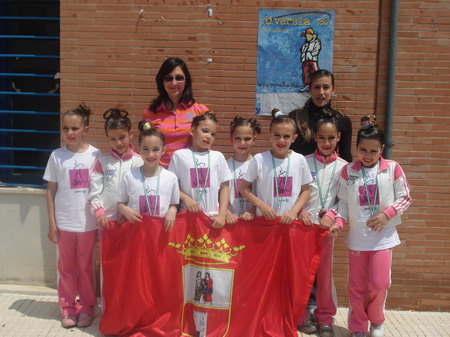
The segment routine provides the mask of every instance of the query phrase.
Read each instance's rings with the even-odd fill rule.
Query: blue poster
[[[286,114],[294,109],[302,107],[309,96],[309,75],[319,69],[326,69],[332,71],[334,29],[334,11],[308,11],[290,10],[260,9],[259,14],[256,102],[256,114],[265,115],[270,115],[273,108],[277,108]]]

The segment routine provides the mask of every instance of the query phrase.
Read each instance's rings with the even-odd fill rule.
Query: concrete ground
[[[93,325],[87,328],[62,329],[60,324],[56,290],[44,287],[0,285],[0,337],[38,337],[49,336],[66,337],[105,336],[98,331],[99,315],[95,319]],[[386,313],[387,319],[385,324],[386,330],[386,337],[403,337],[426,336],[433,337],[450,336],[450,312],[429,312],[395,311],[391,310]],[[350,337],[350,332],[346,329],[347,308],[339,308],[334,326],[336,337]],[[253,337],[251,336],[229,336],[233,337]],[[299,336],[309,336],[300,333]]]

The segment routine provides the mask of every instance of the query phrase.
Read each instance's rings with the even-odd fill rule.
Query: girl
[[[294,120],[287,116],[282,115],[274,118],[270,125],[270,139],[273,149],[262,153],[256,154],[250,163],[248,168],[238,189],[249,202],[257,208],[257,216],[263,216],[268,220],[273,220],[280,215],[280,223],[285,223],[290,224],[296,219],[298,214],[309,198],[310,194],[309,188],[309,184],[312,180],[305,158],[301,155],[290,150],[290,146],[296,138],[296,125]],[[249,185],[256,181],[256,196],[251,190]]]
[[[118,204],[118,211],[124,215],[126,219],[132,222],[141,222],[144,216],[157,216],[165,218],[165,228],[167,232],[172,228],[175,222],[177,207],[179,203],[179,190],[176,176],[159,165],[162,156],[165,150],[165,136],[158,130],[151,127],[150,123],[145,121],[141,121],[138,126],[140,131],[139,140],[139,145],[142,158],[144,162],[143,166],[132,169],[125,173],[119,189]]]
[[[228,182],[231,178],[231,174],[226,163],[226,160],[221,152],[210,150],[216,135],[218,124],[215,114],[211,112],[206,112],[193,118],[190,134],[192,135],[192,147],[185,149],[177,150],[174,154],[169,166],[169,170],[176,174],[180,185],[181,211],[187,210],[191,212],[197,212],[202,211],[213,218],[212,226],[215,228],[220,228],[224,226],[229,202],[229,189]],[[187,172],[189,177],[185,178]]]
[[[390,283],[392,248],[401,243],[395,227],[401,223],[400,215],[410,206],[412,200],[410,196],[409,186],[403,171],[399,164],[391,160],[385,160],[381,155],[384,148],[384,135],[382,131],[377,125],[375,119],[371,121],[369,116],[361,119],[361,128],[357,136],[357,161],[346,166],[341,172],[340,183],[338,213],[336,223],[341,227],[347,218],[350,226],[346,242],[349,248],[349,297],[350,301],[349,328],[353,337],[367,337],[368,324],[370,320],[370,337],[384,337],[384,307],[387,293]]]
[[[256,119],[246,119],[236,116],[230,126],[230,137],[234,152],[233,156],[227,160],[228,167],[232,173],[232,177],[230,189],[230,204],[226,219],[227,223],[237,223],[238,217],[242,217],[245,220],[250,220],[254,218],[254,208],[239,192],[238,187],[243,176],[247,169],[251,159],[252,159],[251,150],[254,144],[256,136],[261,133],[261,129]]]
[[[322,241],[322,250],[320,262],[316,276],[317,290],[316,295],[317,307],[314,321],[308,317],[308,309],[306,311],[301,324],[298,328],[300,332],[311,333],[317,329],[315,321],[318,321],[319,337],[331,337],[335,335],[332,327],[333,317],[336,313],[337,307],[334,284],[333,285],[332,267],[334,238],[340,232],[341,228],[332,223],[335,216],[334,212],[329,210],[337,208],[337,194],[339,177],[342,169],[347,162],[339,157],[335,151],[341,135],[338,128],[338,120],[335,114],[324,114],[318,121],[314,133],[314,138],[317,144],[317,151],[305,157],[314,180],[310,185],[311,191],[311,197],[298,217],[306,225],[316,225],[329,230],[329,236],[324,237]]]
[[[82,104],[78,108],[66,111],[62,116],[62,133],[66,141],[66,146],[53,151],[49,159],[43,178],[48,181],[47,196],[47,204],[49,219],[49,227],[48,238],[58,246],[58,270],[59,274],[58,287],[59,306],[61,309],[62,327],[69,328],[74,326],[85,327],[91,325],[96,303],[96,297],[94,287],[94,277],[93,254],[96,235],[96,219],[90,212],[86,202],[89,189],[89,173],[101,151],[84,142],[84,138],[89,129],[89,121],[90,109]]]
[[[102,115],[105,120],[104,130],[109,141],[112,151],[108,154],[100,156],[95,165],[91,178],[91,190],[88,199],[90,207],[97,219],[97,225],[103,227],[107,227],[109,221],[117,221],[117,194],[120,182],[124,173],[135,167],[140,167],[143,163],[141,157],[134,152],[133,146],[130,142],[132,138],[131,122],[125,109],[111,108]]]
[[[335,92],[335,82],[334,75],[330,72],[324,69],[316,70],[311,76],[310,81],[309,92],[311,97],[306,102],[303,108],[293,110],[289,114],[296,122],[298,129],[298,136],[291,148],[296,152],[306,155],[314,152],[317,146],[314,140],[314,131],[315,125],[323,112],[328,112],[332,111],[336,116],[341,134],[340,141],[338,142],[337,151],[342,158],[348,161],[352,161],[351,149],[352,133],[352,124],[349,118],[331,107],[331,98]]]

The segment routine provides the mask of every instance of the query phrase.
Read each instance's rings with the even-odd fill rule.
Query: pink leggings
[[[337,300],[335,288],[333,280],[333,257],[334,239],[327,235],[322,238],[322,246],[321,257],[316,276],[316,298],[317,308],[314,313],[319,324],[333,325],[333,318],[336,313],[337,307]],[[308,309],[306,309],[302,316],[299,324],[303,323],[308,317]]]
[[[94,283],[94,272],[93,255],[96,238],[97,230],[86,232],[71,232],[58,230],[59,235],[58,240],[58,270],[59,274],[58,287],[59,307],[62,309],[61,316],[76,316],[80,313],[85,313],[90,315],[94,315],[94,305],[96,305],[96,299]],[[79,296],[79,301],[75,301],[78,294]]]
[[[385,249],[374,251],[359,251],[349,250],[349,293],[350,307],[348,320],[349,330],[352,332],[368,332],[368,322],[375,324],[380,324],[384,322],[384,308],[388,289],[391,283],[390,275],[391,271],[392,249]]]

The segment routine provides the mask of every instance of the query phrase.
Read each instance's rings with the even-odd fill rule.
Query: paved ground
[[[0,285],[0,337],[54,337],[82,337],[87,336],[104,337],[98,330],[99,317],[96,317],[93,326],[83,329],[76,328],[70,329],[63,329],[60,325],[56,293],[54,289],[39,287],[22,286]],[[431,337],[450,336],[450,313],[401,311],[387,311],[386,337],[405,337],[424,336]],[[351,335],[346,327],[347,308],[340,308],[336,317],[335,333],[337,337],[347,337]],[[253,337],[251,336],[236,336],[240,337]],[[298,336],[309,336],[300,334]]]

